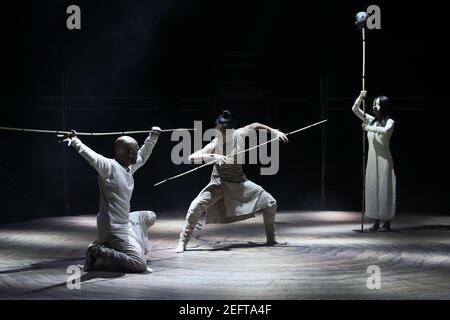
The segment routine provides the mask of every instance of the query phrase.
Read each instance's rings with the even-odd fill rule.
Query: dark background
[[[361,35],[354,26],[354,15],[374,3],[381,7],[381,30],[368,31],[367,40],[367,88],[370,98],[380,94],[388,95],[393,103],[396,125],[391,147],[395,163],[399,213],[450,213],[449,187],[449,135],[450,93],[448,89],[449,61],[448,13],[442,2],[415,2],[239,0],[211,1],[186,0],[132,1],[37,1],[2,4],[1,45],[0,126],[49,129],[72,129],[95,132],[146,129],[156,124],[163,128],[192,127],[194,120],[202,120],[210,126],[223,105],[230,108],[241,126],[256,120],[287,132],[321,120],[321,93],[328,108],[325,197],[321,194],[322,147],[322,128],[315,128],[291,137],[291,144],[281,146],[281,166],[276,176],[259,176],[259,165],[247,165],[246,172],[252,180],[263,186],[277,198],[280,210],[361,210],[361,122],[351,113],[351,107],[361,88]],[[57,143],[54,135],[0,132],[0,219],[2,223],[54,215],[96,214],[98,205],[97,177],[94,170],[73,150]],[[153,183],[191,168],[191,164],[176,166],[171,163],[170,151],[175,144],[166,133],[160,139],[149,162],[136,175],[132,208],[184,214],[190,202],[209,180],[210,168],[155,188]],[[87,137],[82,140],[98,152],[111,157],[114,137]],[[71,3],[81,6],[82,30],[72,31],[66,28],[66,9]],[[146,136],[135,136],[141,143]],[[321,83],[329,89],[321,91]]]

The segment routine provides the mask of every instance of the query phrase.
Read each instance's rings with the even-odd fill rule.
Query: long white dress
[[[390,150],[390,141],[394,128],[394,122],[391,118],[387,120],[384,127],[372,116],[363,112],[360,108],[361,100],[357,99],[352,109],[356,116],[368,125],[367,130],[368,150],[365,180],[365,215],[373,219],[384,220],[392,220],[395,215],[396,209],[396,176],[394,170],[393,160]]]

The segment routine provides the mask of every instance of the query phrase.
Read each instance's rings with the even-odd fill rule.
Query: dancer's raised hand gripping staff
[[[271,195],[260,186],[247,179],[243,171],[242,164],[237,161],[237,153],[245,149],[245,137],[250,130],[266,129],[277,136],[284,142],[288,142],[286,135],[279,131],[264,125],[256,123],[234,130],[232,124],[231,112],[223,111],[216,120],[217,137],[202,149],[194,153],[188,158],[192,161],[200,160],[209,161],[215,161],[210,182],[198,195],[192,202],[187,212],[185,224],[179,237],[178,245],[175,251],[179,253],[185,251],[194,229],[201,215],[206,212],[206,223],[229,223],[254,217],[256,212],[262,212],[263,216],[267,240],[267,245],[286,244],[278,240],[275,231],[275,216],[277,208],[277,202]]]
[[[113,269],[128,272],[152,272],[147,266],[145,255],[148,249],[146,234],[148,228],[154,223],[156,216],[153,212],[149,211],[130,212],[130,202],[134,187],[134,180],[133,175],[149,158],[161,132],[160,127],[154,127],[140,149],[136,140],[128,136],[121,136],[115,140],[115,155],[113,159],[105,157],[97,153],[81,142],[74,131],[70,134],[59,135],[58,138],[74,148],[98,173],[98,182],[100,194],[100,203],[97,218],[97,224],[98,238],[88,247],[84,269],[88,271],[99,268]]]
[[[367,131],[368,151],[367,164],[365,176],[365,215],[375,220],[373,225],[368,231],[391,231],[391,220],[394,218],[396,209],[396,176],[394,170],[393,159],[390,150],[390,142],[392,134],[394,130],[394,122],[389,115],[389,99],[384,96],[376,97],[373,102],[373,110],[374,116],[363,112],[359,107],[366,95],[366,91],[362,91],[353,106],[352,110],[358,118],[363,121],[362,126],[363,130]],[[380,230],[380,220],[385,221]]]

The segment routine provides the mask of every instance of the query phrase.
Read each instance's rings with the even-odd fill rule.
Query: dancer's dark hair
[[[216,118],[215,125],[217,129],[229,129],[233,128],[233,119],[230,111],[226,110],[223,110],[220,115]]]
[[[379,99],[380,111],[379,119],[374,119],[373,123],[374,121],[380,121],[382,126],[385,126],[391,110],[391,103],[388,97],[384,96],[385,95],[381,95],[374,98],[374,105],[378,98]]]

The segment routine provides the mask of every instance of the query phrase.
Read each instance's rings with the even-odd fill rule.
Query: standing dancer
[[[145,232],[138,232],[153,224],[156,217],[154,213],[149,211],[134,212],[130,213],[130,203],[134,186],[133,174],[147,161],[158,139],[161,129],[157,127],[153,127],[143,146],[140,149],[136,140],[128,136],[120,136],[115,142],[115,159],[110,159],[96,153],[80,141],[75,133],[61,137],[72,147],[98,172],[98,182],[100,193],[100,203],[97,222],[98,239],[88,246],[84,270],[89,271],[95,268],[97,259],[100,265],[106,264],[109,269],[118,269],[129,272],[153,272],[147,265],[145,256],[148,245],[143,236]]]
[[[234,130],[232,124],[231,112],[223,111],[216,120],[217,137],[202,149],[189,156],[190,161],[202,160],[209,161],[215,161],[210,182],[192,202],[187,212],[184,228],[180,234],[178,245],[175,251],[179,253],[185,251],[188,242],[199,219],[203,213],[207,211],[206,223],[229,223],[255,217],[255,212],[262,211],[268,245],[285,244],[277,239],[275,231],[275,216],[277,208],[277,202],[271,195],[260,186],[247,179],[243,171],[242,164],[237,162],[236,153],[245,149],[245,137],[252,130],[265,129],[276,135],[284,142],[288,142],[287,136],[283,133],[262,124],[256,123]]]
[[[375,220],[374,225],[367,231],[391,231],[391,221],[395,215],[396,205],[396,177],[394,169],[393,161],[390,150],[390,141],[394,128],[394,122],[389,116],[389,102],[388,98],[384,96],[380,96],[374,99],[373,106],[374,116],[365,113],[360,108],[360,104],[366,96],[366,91],[362,90],[355,102],[352,109],[356,116],[363,121],[362,127],[367,133],[367,138],[369,146],[365,178],[365,214],[370,218]],[[384,220],[384,223],[380,230],[380,220]]]

